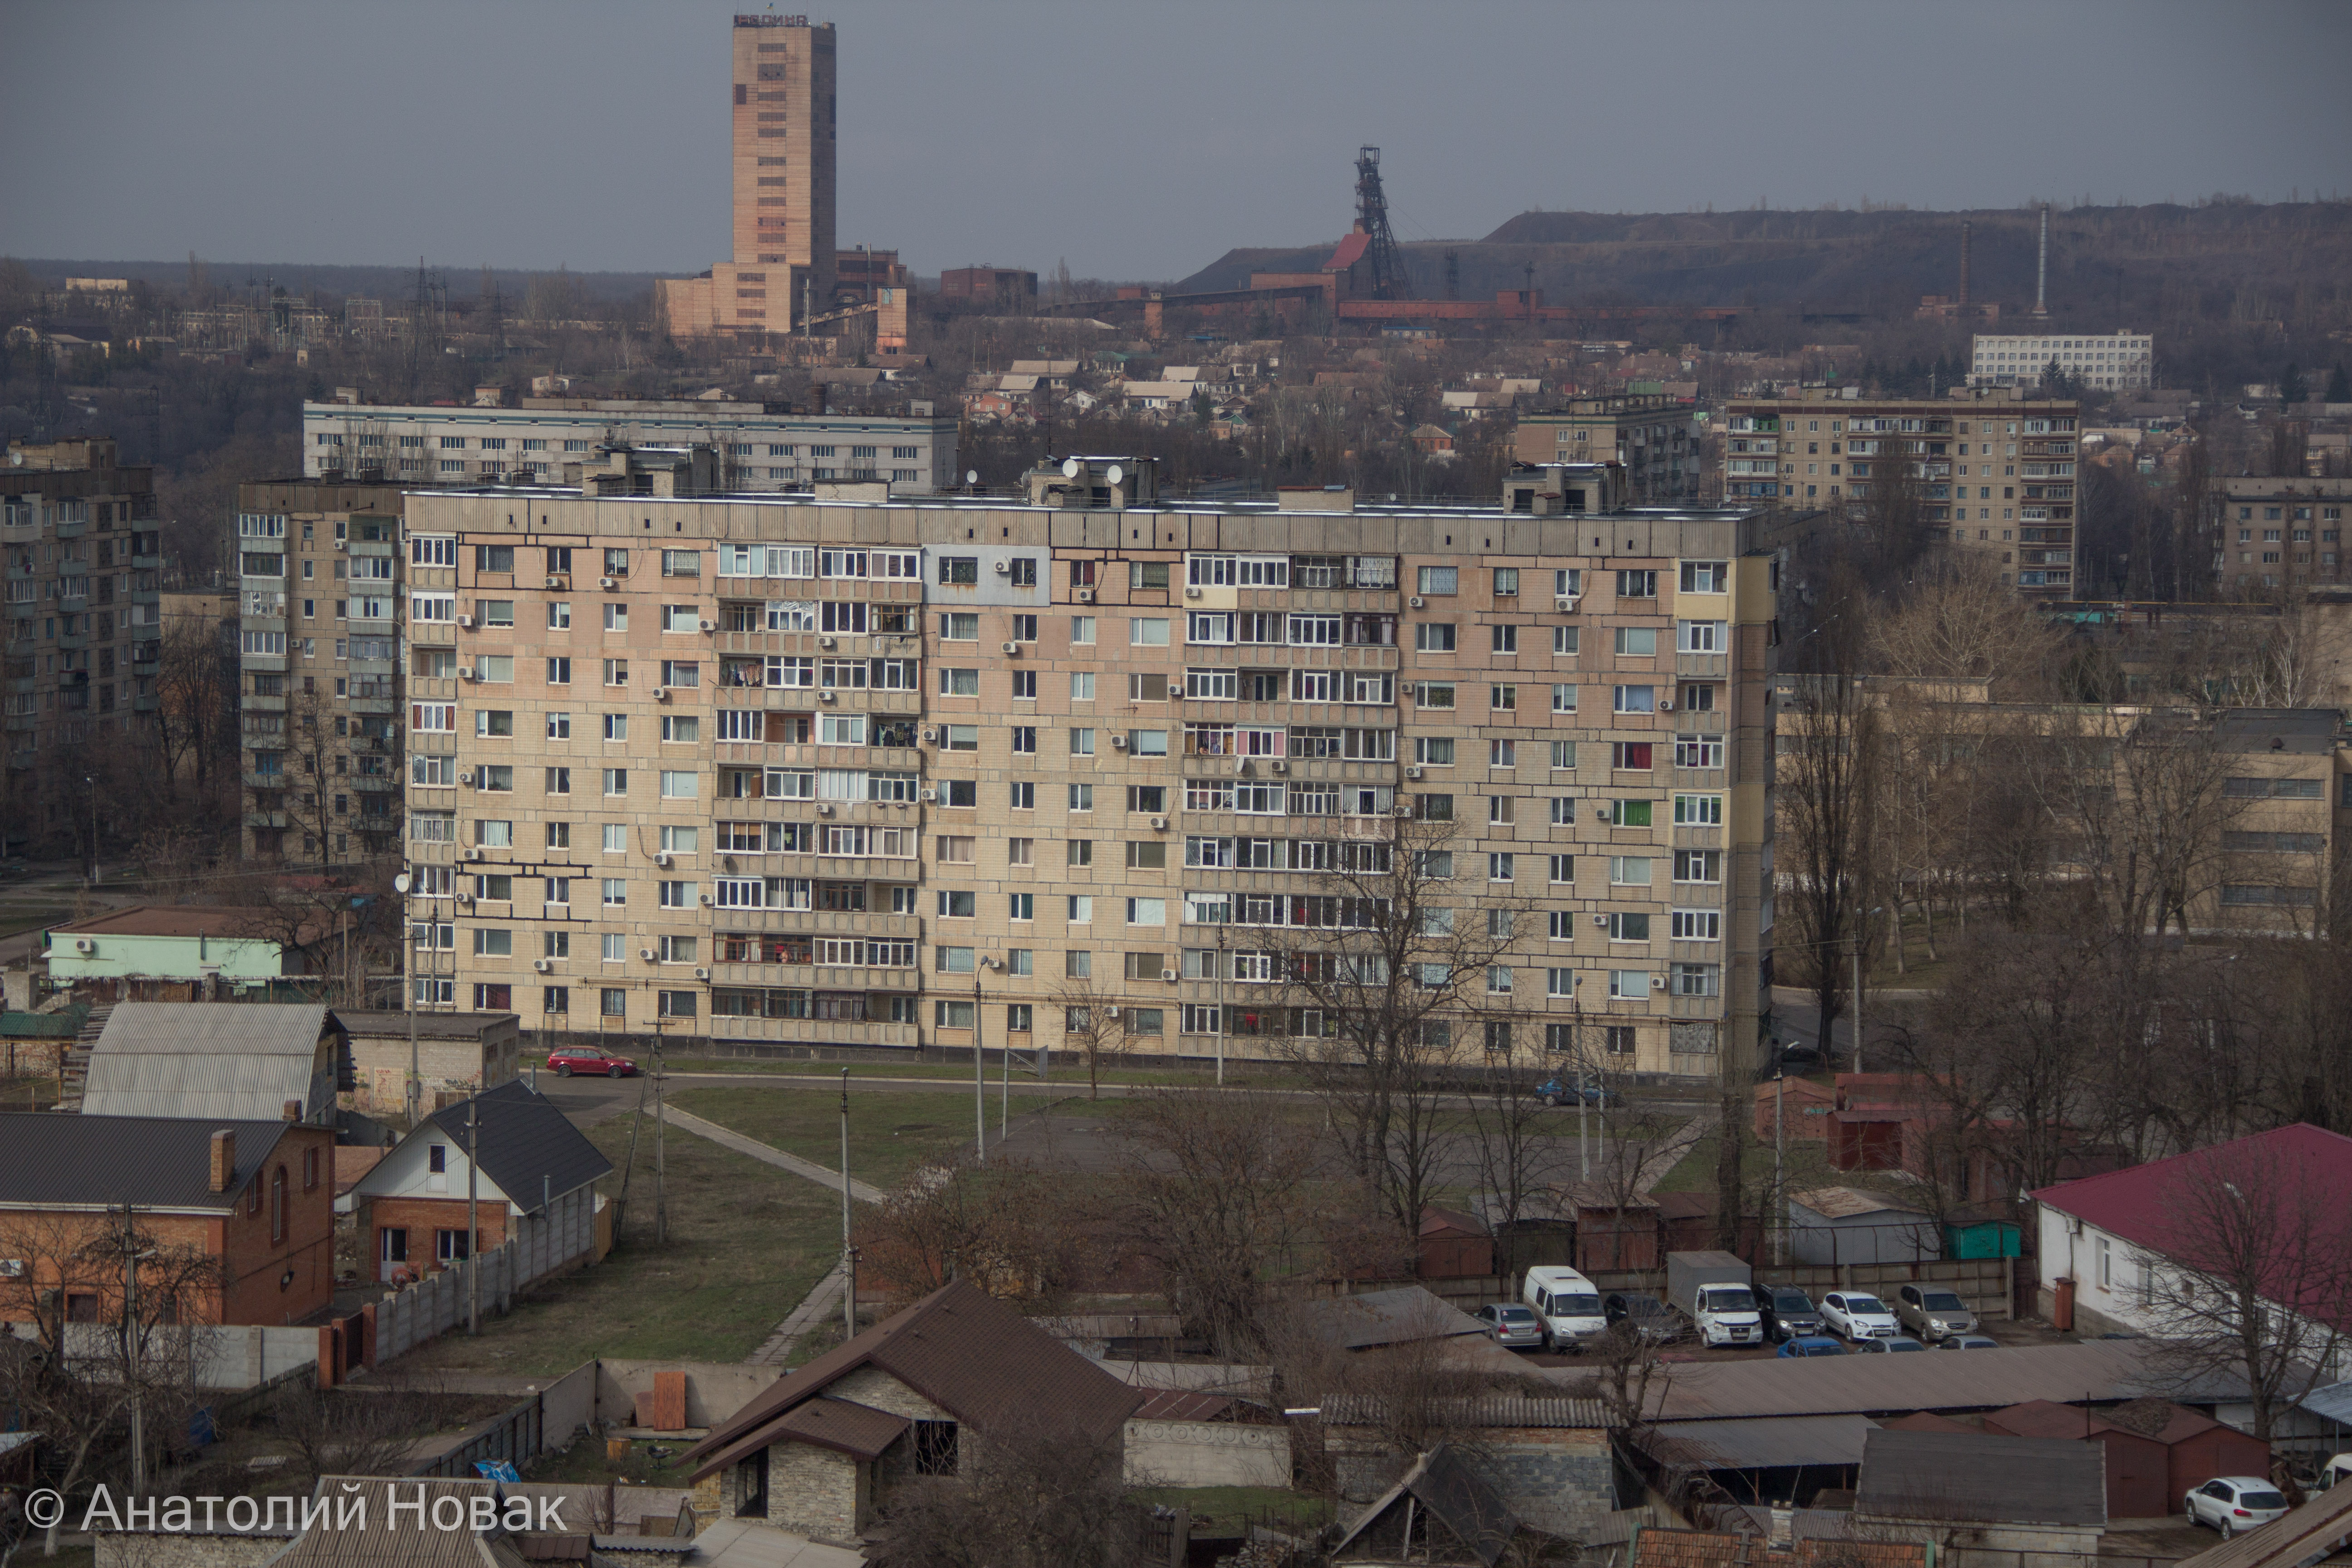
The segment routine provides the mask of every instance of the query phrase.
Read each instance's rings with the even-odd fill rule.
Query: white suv
[[[1573,1268],[1559,1267],[1529,1268],[1523,1287],[1523,1300],[1533,1309],[1542,1326],[1545,1349],[1552,1351],[1578,1350],[1602,1332],[1606,1326],[1600,1293],[1591,1280]]]
[[[2185,1506],[2191,1523],[2213,1526],[2226,1539],[2280,1517],[2288,1510],[2285,1498],[2267,1479],[2240,1476],[2216,1479],[2186,1494]]]

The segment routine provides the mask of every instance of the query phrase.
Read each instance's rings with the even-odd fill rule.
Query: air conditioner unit
[[[1085,604],[1091,604],[1095,602],[1096,595],[1094,590],[1090,588],[1081,588],[1076,591],[1076,596],[1078,603]]]
[[[926,743],[936,743],[940,738],[939,731],[936,728],[925,728],[921,732],[921,740]]]
[[[1595,823],[1607,824],[1612,820],[1611,808],[1605,804],[1596,807],[1594,814]]]
[[[1419,780],[1423,775],[1423,768],[1418,765],[1407,765],[1403,770],[1406,777],[1411,780]]]
[[[472,629],[475,625],[475,617],[469,614],[462,614],[457,616],[457,625],[461,629]]]
[[[1010,563],[1002,559],[993,563],[993,572],[999,575],[1009,575],[1010,570]]]
[[[671,866],[673,862],[672,855],[667,852],[657,852],[654,857],[655,863],[657,867],[666,868]]]
[[[654,689],[652,695],[656,702],[667,702],[670,698],[670,689],[665,686],[658,686]]]
[[[545,973],[551,972],[551,961],[543,957],[533,961],[533,967],[536,972]]]
[[[694,978],[698,981],[707,981],[710,978],[709,970],[706,967],[696,967],[693,971]]]
[[[1664,975],[1654,973],[1651,977],[1651,988],[1654,992],[1666,990],[1666,979]]]
[[[940,797],[940,791],[936,788],[925,788],[919,792],[919,799],[925,803],[937,803]]]
[[[1167,689],[1168,698],[1172,700],[1181,700],[1186,695],[1182,685],[1171,682]]]
[[[474,667],[461,667],[458,671],[459,679],[469,681],[477,681],[481,678]]]
[[[1674,710],[1675,704],[1672,699],[1661,700],[1658,705],[1658,710],[1662,712],[1670,712]]]
[[[1118,1018],[1121,1015],[1122,1009],[1117,1005],[1109,1005],[1105,1010],[1107,1016],[1113,1018]]]
[[[1020,644],[1012,640],[1006,640],[1001,644],[1001,651],[1007,656],[1016,656],[1020,649]]]
[[[702,907],[713,907],[713,898],[711,894],[705,893],[698,896],[698,900]]]
[[[332,542],[333,550],[338,552],[344,552],[347,547],[346,541],[339,538]]]
[[[1424,602],[1422,596],[1414,595],[1408,599],[1409,608],[1419,609],[1424,607]]]
[[[992,956],[982,958],[982,962],[984,966],[992,970],[1002,970],[1004,966],[1003,959]]]
[[[700,618],[698,624],[700,631],[704,633],[714,633],[718,628],[717,621],[708,618]]]
[[[1163,816],[1155,816],[1150,820],[1151,826],[1154,830],[1165,830],[1168,825],[1168,819]]]
[[[599,585],[603,590],[611,591],[616,587],[616,579],[611,576],[604,576],[599,578]]]
[[[1161,972],[1160,977],[1163,983],[1175,983],[1180,979],[1179,970],[1164,968]]]
[[[831,816],[834,813],[834,807],[829,804],[820,804],[815,808],[816,814],[820,816]]]
[[[476,862],[482,861],[485,858],[485,851],[481,848],[477,847],[463,849],[461,857],[464,860]]]
[[[831,636],[821,636],[817,641],[821,649],[832,649],[836,646],[835,637]]]
[[[1114,734],[1111,738],[1111,743],[1114,749],[1123,751],[1127,748],[1128,742],[1127,737],[1123,734]]]
[[[1202,590],[1200,586],[1188,584],[1183,592],[1187,598],[1199,598],[1202,596]]]
[[[1609,916],[1604,913],[1595,913],[1592,917],[1593,924],[1597,927],[1605,928],[1609,922]]]
[[[833,689],[824,689],[819,690],[817,700],[823,704],[835,704],[837,700],[837,695]]]
[[[1580,595],[1556,595],[1555,604],[1557,611],[1572,614],[1578,607]]]
[[[656,951],[653,947],[646,947],[640,949],[640,956],[642,960],[649,962],[654,961],[656,955]]]
[[[1270,771],[1276,774],[1286,773],[1287,768],[1286,762],[1282,760],[1275,760],[1269,763]]]
[[[1409,805],[1394,805],[1391,809],[1391,816],[1401,818],[1408,817],[1412,815],[1412,807]]]
[[[458,773],[457,777],[459,784],[470,786],[475,783],[476,775],[474,770],[461,770]]]
[[[97,946],[93,939],[80,938],[75,941],[75,951],[79,953],[89,954],[95,952]]]

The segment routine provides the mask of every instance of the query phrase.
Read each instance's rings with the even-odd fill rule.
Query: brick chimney
[[[303,1106],[300,1100],[289,1099],[283,1102],[282,1110],[283,1119],[290,1122],[298,1122],[302,1119]]]
[[[209,1159],[209,1192],[225,1193],[229,1190],[236,1166],[235,1134],[233,1130],[224,1129],[214,1131],[210,1138]]]

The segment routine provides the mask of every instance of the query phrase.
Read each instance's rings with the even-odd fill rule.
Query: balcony
[[[5,716],[5,731],[11,732],[30,732],[37,728],[37,715],[27,713],[11,713]]]
[[[352,540],[348,542],[347,548],[349,554],[355,557],[369,557],[390,558],[397,554],[397,545],[392,541],[373,541]]]
[[[922,989],[922,970],[912,967],[846,967],[804,964],[722,963],[713,968],[713,984],[740,987],[795,988],[835,990],[879,990],[913,993]]]
[[[82,537],[89,531],[89,525],[86,515],[70,518],[60,516],[55,524],[55,537],[63,540]]]
[[[921,1045],[919,1025],[811,1019],[754,1018],[714,1016],[709,1021],[713,1039],[795,1045],[855,1046],[914,1048]]]
[[[1675,657],[1675,674],[1680,679],[1727,679],[1728,656],[1724,654],[1706,654],[1681,653]]]
[[[133,695],[131,705],[133,711],[142,712],[153,712],[160,710],[160,697],[152,693],[140,693]]]
[[[244,826],[251,828],[283,829],[289,825],[288,814],[282,811],[267,811],[248,810],[243,814],[242,822]]]
[[[355,714],[386,716],[398,714],[401,701],[395,697],[385,695],[371,696],[354,696],[349,699],[349,708]]]
[[[283,712],[288,710],[288,698],[283,694],[266,695],[257,693],[245,695],[241,700],[241,706],[246,711],[261,712],[269,711]]]

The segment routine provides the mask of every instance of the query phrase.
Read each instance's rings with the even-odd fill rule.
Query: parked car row
[[[1601,1292],[1590,1279],[1571,1268],[1540,1267],[1527,1270],[1521,1302],[1492,1302],[1476,1314],[1491,1338],[1508,1347],[1558,1352],[1577,1351],[1622,1322],[1653,1343],[1671,1342],[1693,1334],[1707,1344],[1778,1343],[1783,1356],[1862,1352],[1997,1348],[1997,1342],[1975,1331],[1979,1322],[1956,1292],[1932,1284],[1900,1286],[1891,1305],[1866,1290],[1828,1291],[1817,1305],[1805,1291],[1790,1286],[1740,1283],[1696,1266],[1698,1259],[1728,1255],[1676,1254],[1689,1259],[1677,1300],[1669,1304],[1644,1291]]]

